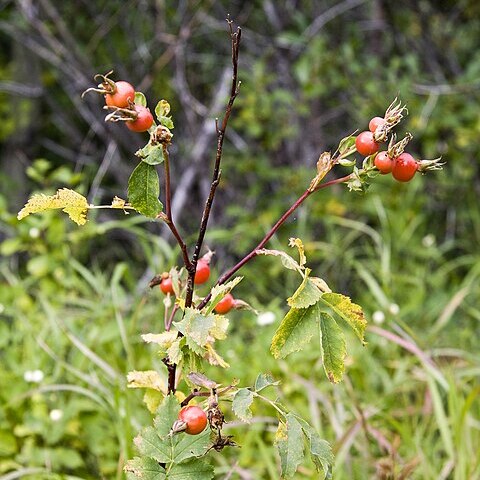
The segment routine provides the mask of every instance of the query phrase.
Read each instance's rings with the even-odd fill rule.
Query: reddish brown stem
[[[163,145],[162,149],[164,158],[165,180],[165,215],[159,215],[161,217],[170,229],[180,247],[182,253],[183,261],[187,270],[191,268],[191,264],[188,253],[187,247],[183,239],[177,229],[172,217],[171,204],[171,191],[170,172],[169,153],[166,145]]]
[[[190,268],[187,268],[188,272],[187,288],[185,302],[186,307],[190,307],[192,303],[194,287],[194,280],[196,268],[206,232],[209,218],[217,187],[220,181],[221,172],[220,168],[223,151],[224,138],[234,102],[238,94],[240,83],[238,80],[238,55],[241,36],[241,30],[239,26],[234,34],[232,27],[232,22],[228,20],[230,30],[232,50],[232,78],[230,98],[226,107],[225,114],[220,128],[217,127],[217,148],[213,176],[209,194],[203,212],[199,230],[199,233],[192,258]]]
[[[222,275],[217,282],[216,285],[221,285],[228,281],[236,272],[257,255],[257,251],[263,248],[280,227],[290,216],[312,193],[335,184],[343,183],[349,180],[352,176],[348,175],[343,177],[332,180],[323,184],[318,185],[314,190],[307,189],[285,213],[280,218],[269,231],[258,245],[253,249],[241,260],[229,270]],[[202,308],[207,304],[211,297],[209,293],[198,306],[198,310]]]

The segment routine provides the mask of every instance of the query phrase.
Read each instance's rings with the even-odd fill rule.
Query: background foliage
[[[132,456],[132,437],[150,421],[139,392],[126,389],[125,373],[133,369],[163,369],[160,359],[141,342],[139,335],[163,324],[160,292],[147,289],[149,278],[179,262],[179,254],[162,226],[116,212],[99,213],[81,229],[57,215],[32,216],[18,224],[16,214],[32,191],[52,193],[61,186],[76,188],[94,204],[109,203],[114,195],[124,196],[134,154],[144,139],[116,125],[104,124],[97,97],[80,98],[80,93],[91,85],[93,73],[115,69],[116,77],[130,80],[153,101],[168,98],[176,125],[173,148],[174,214],[187,236],[194,233],[208,188],[215,141],[213,118],[221,114],[229,80],[229,45],[224,18],[228,12],[243,29],[240,63],[241,88],[228,134],[222,180],[206,243],[217,252],[215,268],[220,274],[242,256],[305,188],[319,154],[356,129],[365,129],[369,118],[382,112],[397,94],[411,110],[403,128],[415,134],[412,150],[420,159],[441,155],[448,162],[444,171],[403,185],[381,177],[366,196],[350,194],[341,186],[315,195],[269,245],[283,248],[292,234],[304,239],[311,266],[337,290],[349,295],[373,317],[366,349],[351,340],[345,383],[332,387],[324,378],[320,363],[313,371],[303,366],[319,352],[304,352],[279,363],[266,351],[277,324],[265,324],[269,317],[237,312],[232,317],[231,334],[221,353],[232,366],[227,372],[211,371],[219,383],[239,377],[244,385],[252,385],[258,372],[269,372],[282,383],[281,401],[304,416],[336,448],[335,478],[399,478],[400,469],[418,479],[479,479],[480,409],[478,381],[480,360],[476,346],[479,333],[480,259],[479,167],[480,7],[474,0],[390,2],[386,0],[302,1],[155,1],[37,2],[0,0],[0,240],[0,478],[121,478],[123,461]],[[215,457],[219,478],[279,478],[278,460],[272,445],[276,412],[257,407],[251,424],[228,424],[242,447]],[[279,320],[287,308],[283,300],[296,286],[272,258],[260,258],[244,269],[238,295]],[[313,465],[298,472],[298,478],[314,478]]]

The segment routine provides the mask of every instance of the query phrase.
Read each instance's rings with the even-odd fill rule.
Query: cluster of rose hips
[[[209,279],[210,275],[210,261],[211,253],[199,259],[194,278],[194,284],[198,285],[206,283]],[[227,293],[214,308],[215,312],[219,314],[225,314],[235,307],[236,302],[232,294]],[[162,279],[159,285],[160,290],[166,295],[169,294],[174,294],[173,282],[171,276],[166,273],[162,275]]]
[[[419,168],[419,162],[416,161],[411,154],[402,151],[399,155],[395,156],[393,147],[385,151],[378,152],[380,145],[379,139],[385,140],[389,129],[387,125],[387,118],[375,117],[369,121],[369,131],[361,132],[356,138],[355,144],[358,152],[366,157],[375,154],[374,164],[381,174],[386,174],[391,173],[396,180],[402,182],[407,182],[411,180]]]
[[[153,115],[147,107],[135,103],[135,89],[129,82],[123,81],[114,81],[109,78],[110,72],[105,75],[96,74],[95,79],[99,78],[103,79],[97,88],[89,88],[82,94],[93,91],[104,95],[106,105],[105,109],[111,110],[111,113],[105,119],[109,121],[122,121],[126,124],[127,128],[135,132],[142,132],[146,131],[153,125],[154,121]]]

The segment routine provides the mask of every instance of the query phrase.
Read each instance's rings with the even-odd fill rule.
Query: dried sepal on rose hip
[[[369,128],[372,133],[373,133],[374,139],[377,143],[382,143],[386,141],[392,129],[401,122],[405,114],[409,114],[405,105],[403,105],[399,99],[395,98],[393,102],[388,107],[383,118],[379,117],[375,117],[370,121]]]
[[[94,79],[96,80],[100,78],[101,82],[96,89],[93,87],[86,90],[82,93],[82,97],[87,93],[93,91],[104,95],[106,105],[110,107],[126,108],[133,104],[135,96],[135,89],[129,82],[121,80],[119,81],[114,81],[108,77],[113,73],[113,70],[104,75],[100,74],[95,75]]]

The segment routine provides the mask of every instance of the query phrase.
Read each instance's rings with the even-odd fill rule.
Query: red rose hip
[[[180,411],[178,415],[178,420],[186,423],[186,427],[185,432],[191,435],[196,435],[202,432],[206,428],[207,424],[207,416],[203,409],[197,406],[184,406]]]
[[[368,156],[373,154],[377,152],[379,148],[379,144],[375,142],[374,137],[372,132],[368,131],[364,131],[359,134],[356,138],[355,142],[356,148],[359,153],[364,156]]]
[[[214,308],[215,312],[219,314],[225,314],[227,313],[234,307],[235,303],[234,297],[229,293],[227,293]]]
[[[404,152],[395,159],[393,167],[392,172],[393,177],[398,181],[403,182],[407,182],[411,180],[414,176],[418,168],[418,164],[411,154]]]

